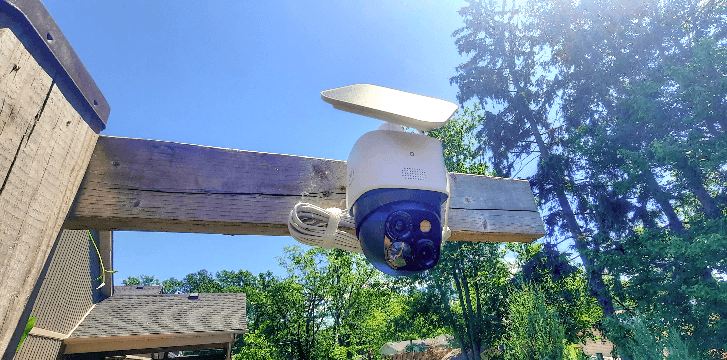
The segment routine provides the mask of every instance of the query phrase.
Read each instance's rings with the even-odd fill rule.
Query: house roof
[[[405,351],[406,346],[410,344],[410,342],[408,341],[403,341],[399,342],[389,342],[384,344],[381,349],[380,352],[386,347],[390,348],[396,352],[401,352]],[[421,340],[415,340],[417,341],[413,341],[413,343],[417,344],[421,342]]]
[[[114,286],[113,294],[114,296],[137,295],[152,295],[161,294],[163,290],[163,286],[160,285],[156,286],[149,286],[133,285],[128,286]]]
[[[201,293],[194,297],[195,294],[170,294],[113,296],[97,304],[71,334],[69,339],[80,338],[161,334],[177,334],[223,332],[241,333],[246,331],[246,322],[245,293]]]
[[[389,342],[384,344],[381,349],[388,347],[397,352],[397,353],[404,352],[406,348],[409,344],[421,344],[429,346],[434,346],[447,345],[454,336],[444,334],[430,339],[425,339],[409,340],[397,342]]]

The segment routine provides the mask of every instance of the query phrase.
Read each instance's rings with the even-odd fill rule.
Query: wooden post
[[[40,2],[27,1],[17,6],[0,0],[0,354],[5,353],[28,300],[77,191],[98,137],[97,132],[102,127],[88,125],[99,119],[90,119],[89,115],[94,113],[91,104],[83,103],[86,93],[74,85],[79,77],[88,75],[70,47]],[[42,26],[54,29],[45,34],[49,42],[57,42],[47,47],[31,19],[42,20]],[[65,51],[66,59],[56,59],[53,49]],[[63,68],[69,65],[74,68],[72,74]],[[32,9],[32,14],[25,14],[21,8]],[[97,103],[106,101],[99,97]]]
[[[230,335],[231,337],[230,342],[227,343],[226,350],[226,355],[225,359],[227,360],[231,360],[232,350],[232,345],[235,340],[236,334],[232,334]]]

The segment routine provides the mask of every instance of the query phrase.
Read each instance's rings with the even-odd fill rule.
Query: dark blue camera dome
[[[447,198],[446,194],[434,191],[410,189],[375,189],[361,195],[350,210],[356,221],[356,233],[366,257],[378,270],[391,275],[411,275],[434,267],[438,263],[442,241],[441,205]]]

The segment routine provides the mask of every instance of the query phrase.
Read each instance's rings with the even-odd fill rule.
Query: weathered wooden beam
[[[296,203],[303,201],[326,207],[345,208],[345,184],[346,162],[342,161],[190,145],[159,141],[100,136],[82,184],[64,226],[68,229],[128,230],[288,236],[287,223],[289,212]],[[528,242],[544,236],[544,227],[527,181],[452,173],[452,195],[449,225],[453,232],[450,240]]]
[[[98,136],[69,99],[69,93],[58,81],[59,71],[41,67],[42,59],[48,60],[48,55],[30,51],[22,39],[27,36],[17,30],[4,12],[0,11],[0,354],[12,359],[16,344],[10,344],[30,296],[76,193],[95,145]],[[25,324],[20,324],[21,332]]]

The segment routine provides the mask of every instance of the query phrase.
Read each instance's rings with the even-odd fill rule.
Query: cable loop
[[[328,248],[338,248],[353,252],[362,253],[359,241],[356,236],[337,229],[339,225],[343,225],[347,227],[355,228],[355,223],[352,218],[337,208],[324,209],[308,203],[298,203],[294,207],[289,216],[288,227],[291,236],[303,244]]]

